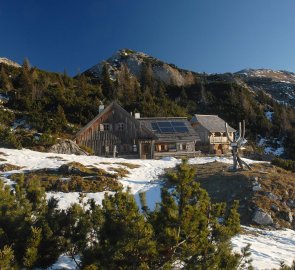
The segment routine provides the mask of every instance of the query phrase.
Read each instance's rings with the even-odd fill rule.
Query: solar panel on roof
[[[154,131],[160,132],[158,125],[156,122],[152,122],[151,124],[153,132]]]
[[[158,126],[161,128],[171,127],[171,122],[157,122]]]
[[[183,133],[188,132],[188,128],[184,126],[185,127],[174,127],[175,131],[178,132]]]
[[[176,122],[171,122],[172,126],[175,127],[185,127],[186,126],[184,122],[174,121]]]
[[[183,133],[188,132],[188,128],[186,126],[184,122],[175,121],[177,122],[169,121],[162,122],[156,121],[158,122],[152,122],[151,125],[152,129],[154,132],[165,133]]]
[[[174,129],[171,127],[163,127],[159,129],[161,130],[160,131],[163,133],[175,133]]]

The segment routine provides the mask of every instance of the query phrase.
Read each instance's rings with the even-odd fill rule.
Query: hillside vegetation
[[[161,192],[161,202],[155,210],[151,210],[147,207],[145,195],[141,195],[142,212],[140,211],[132,194],[120,190],[113,194],[105,194],[102,206],[96,205],[93,200],[81,205],[75,204],[65,211],[57,209],[57,201],[53,199],[46,201],[44,189],[38,181],[31,181],[26,184],[21,180],[15,187],[15,192],[11,192],[10,188],[0,181],[0,269],[18,269],[23,268],[30,269],[50,267],[58,258],[61,254],[67,252],[73,259],[77,254],[81,259],[81,263],[77,262],[77,268],[82,269],[171,269],[180,263],[187,269],[238,269],[240,265],[248,266],[247,260],[244,255],[250,256],[247,248],[242,255],[232,252],[230,238],[240,231],[239,216],[236,203],[230,208],[222,203],[212,203],[207,193],[194,180],[195,170],[184,162],[178,166],[177,171],[169,176],[175,187],[175,191],[171,193],[164,187]]]
[[[69,77],[66,72],[62,74],[46,72],[35,68],[31,68],[29,62],[25,61],[21,68],[0,63],[0,93],[4,104],[0,109],[1,133],[0,137],[1,145],[7,147],[28,147],[41,150],[53,144],[57,137],[73,138],[78,129],[92,119],[98,112],[98,107],[101,102],[106,105],[116,99],[127,111],[138,111],[144,116],[191,116],[195,113],[217,114],[223,118],[233,127],[237,126],[238,121],[245,119],[247,128],[247,138],[254,143],[257,141],[257,136],[277,138],[283,139],[287,157],[295,159],[295,112],[293,108],[279,103],[262,91],[251,92],[248,87],[237,80],[230,74],[211,75],[188,72],[179,69],[178,73],[190,77],[189,84],[180,85],[167,83],[155,75],[155,70],[166,64],[146,56],[141,64],[140,74],[134,75],[125,63],[119,63],[115,75],[107,62],[101,64],[101,76],[97,77],[88,72],[80,74],[73,78]],[[271,121],[265,116],[268,111],[273,112]],[[169,70],[178,68],[169,64]]]

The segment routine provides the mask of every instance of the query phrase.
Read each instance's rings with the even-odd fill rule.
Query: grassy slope
[[[291,224],[282,218],[290,210],[287,204],[288,200],[295,200],[295,174],[272,165],[266,164],[258,164],[252,165],[253,171],[247,171],[229,172],[227,164],[216,162],[200,165],[195,165],[197,169],[197,175],[196,180],[199,181],[202,187],[207,190],[213,201],[218,202],[226,202],[230,204],[235,200],[240,200],[240,210],[242,224],[248,225],[252,223],[251,220],[254,210],[258,207],[271,214],[275,222],[280,225],[286,227],[291,227]],[[252,184],[254,177],[257,177],[262,189],[256,192],[252,191]],[[269,196],[269,192],[279,197],[279,200],[272,200]],[[278,206],[279,211],[274,211],[271,206],[274,205]]]

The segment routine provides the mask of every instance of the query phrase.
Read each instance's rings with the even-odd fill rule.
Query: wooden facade
[[[225,125],[225,121],[216,115],[205,115],[195,114],[191,120],[191,124],[199,136],[200,140],[197,144],[197,148],[203,152],[207,152],[215,154],[225,154],[229,152],[230,141],[228,139],[226,135]],[[236,130],[229,126],[229,135],[232,140],[234,137],[234,133]]]
[[[119,105],[117,103],[113,102],[105,109],[99,113],[96,117],[77,133],[76,138],[76,143],[89,147],[94,151],[95,155],[102,156],[114,156],[118,154],[123,157],[132,157],[137,158],[141,153],[141,143],[144,142],[152,143],[156,137],[151,132],[144,127],[141,127],[139,122]]]
[[[119,157],[148,159],[155,158],[161,158],[166,156],[183,157],[191,157],[196,155],[195,145],[199,138],[187,119],[182,117],[148,118],[142,118],[136,119],[119,105],[113,101],[107,108],[102,110],[98,115],[77,133],[76,138],[76,142],[81,145],[84,145],[92,149],[96,155],[109,157],[118,155]],[[165,127],[155,130],[154,126],[159,124]]]

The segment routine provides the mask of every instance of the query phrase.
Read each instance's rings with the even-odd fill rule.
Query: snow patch
[[[68,270],[72,270],[81,269],[79,268],[78,268],[76,263],[75,261],[76,259],[77,263],[80,263],[80,259],[79,256],[75,256],[75,260],[69,256],[65,254],[64,254],[60,256],[57,262],[52,265],[51,267],[47,268],[47,270],[61,270],[59,269]]]
[[[285,150],[283,146],[283,139],[279,140],[276,138],[271,138],[269,139],[261,137],[260,138],[257,144],[257,145],[264,148],[264,153],[267,154],[271,154],[276,156],[280,156],[284,154],[285,152]]]
[[[255,269],[264,269],[266,270],[280,267],[280,262],[282,261],[286,263],[287,265],[291,265],[293,260],[295,259],[295,231],[289,229],[281,230],[275,230],[271,231],[254,228],[243,226],[245,232],[236,236],[232,239],[232,245],[235,251],[238,252],[244,247],[248,244],[251,244],[250,250],[251,252],[251,257],[253,260],[252,264]]]
[[[266,118],[270,121],[272,121],[273,116],[274,112],[268,111],[266,111],[265,114]]]

